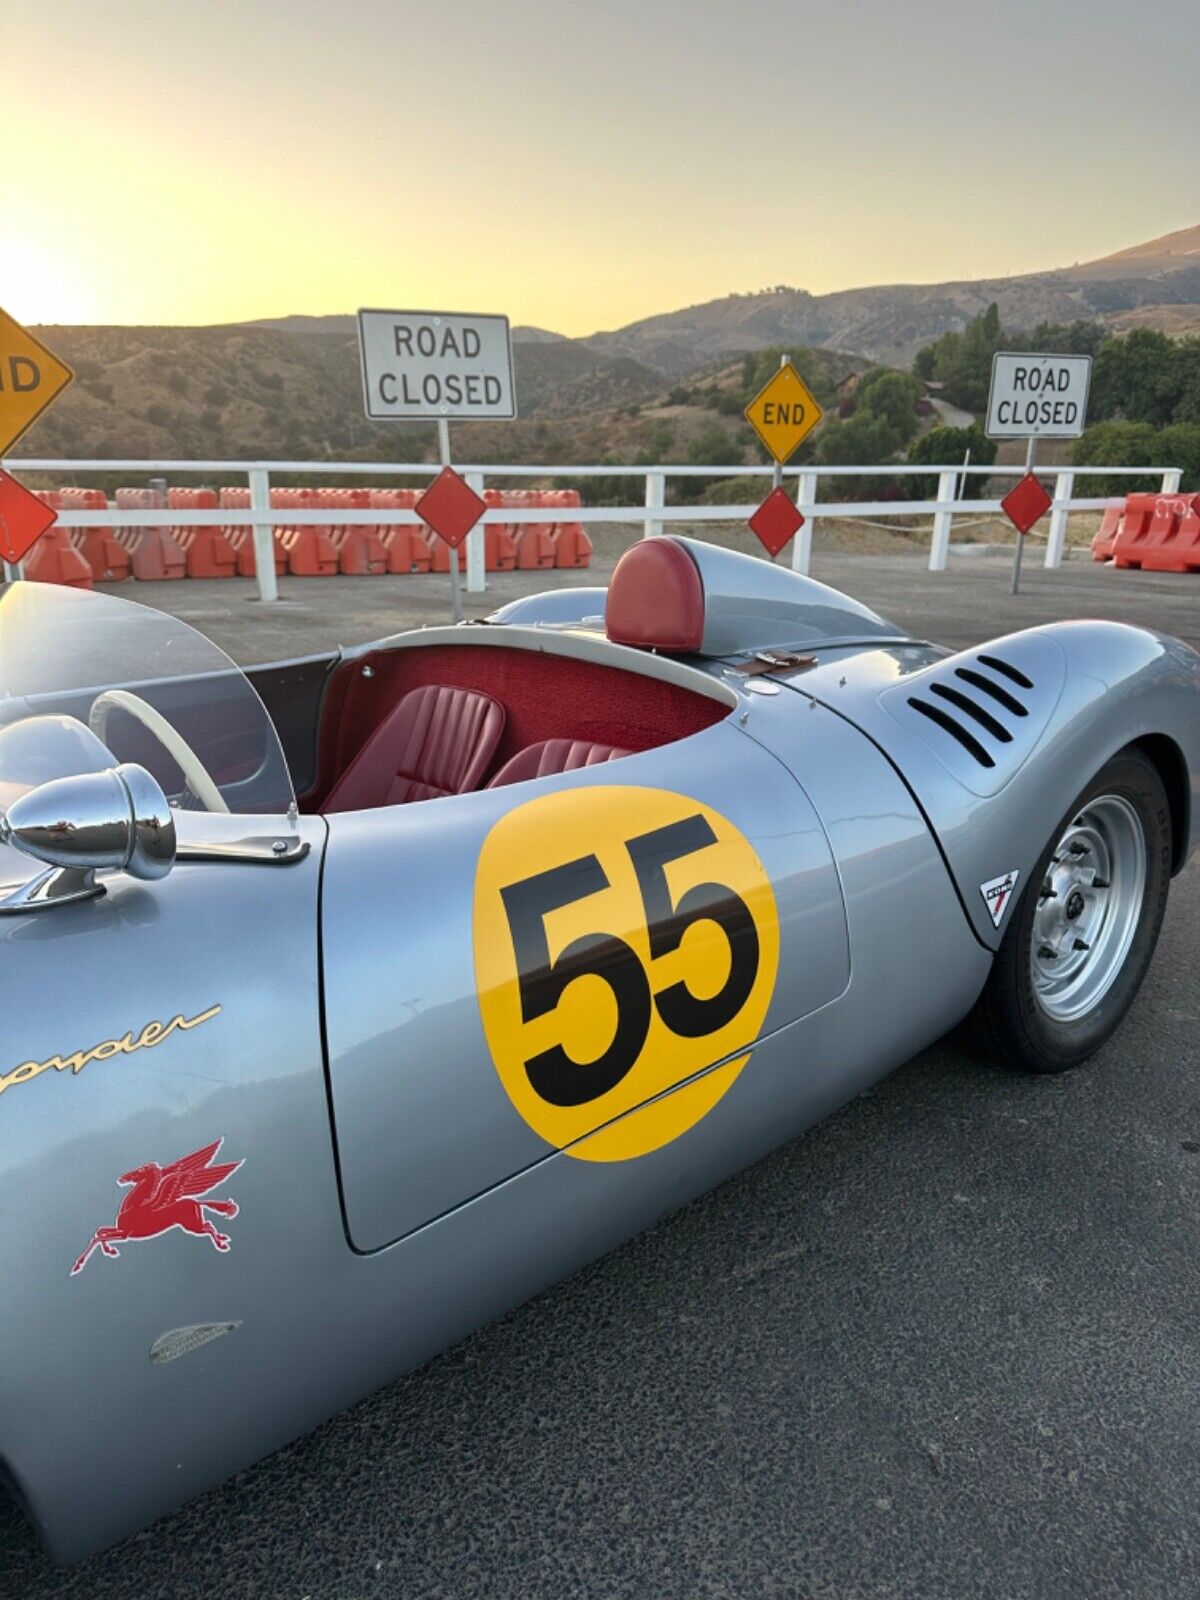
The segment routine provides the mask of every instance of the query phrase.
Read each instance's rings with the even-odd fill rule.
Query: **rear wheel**
[[[1171,841],[1169,804],[1154,764],[1133,748],[1115,756],[1080,793],[1037,864],[1015,908],[975,1015],[985,1045],[1001,1064],[1041,1073],[1059,1072],[1079,1064],[1095,1053],[1119,1025],[1140,988],[1158,939],[1169,886]]]

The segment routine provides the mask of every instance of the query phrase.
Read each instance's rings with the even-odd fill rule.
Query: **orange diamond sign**
[[[72,370],[5,312],[0,309],[0,455],[6,454],[12,445],[74,377]]]
[[[57,512],[29,491],[8,473],[0,470],[0,556],[6,563],[14,564],[22,560],[36,541],[56,520]]]
[[[779,462],[786,462],[822,418],[822,409],[790,361],[778,369],[745,409],[744,414],[771,455]]]

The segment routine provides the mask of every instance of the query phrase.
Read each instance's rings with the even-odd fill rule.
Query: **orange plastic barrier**
[[[485,571],[506,571],[515,569],[517,561],[517,546],[514,525],[506,523],[484,523],[484,543]],[[489,510],[503,508],[505,504],[504,491],[484,489],[483,497]]]
[[[249,524],[229,524],[220,529],[236,554],[238,576],[254,578],[256,574],[253,534],[253,530]],[[235,509],[249,509],[252,500],[249,488],[226,487],[219,490],[219,503],[222,508]],[[276,575],[281,576],[287,572],[287,556],[282,544],[280,527],[276,526],[272,529]],[[274,492],[270,504],[275,505]]]
[[[552,521],[519,523],[514,525],[517,533],[517,570],[544,570],[555,566],[554,525]],[[548,491],[519,490],[505,492],[504,505],[516,508],[542,507],[545,503]]]
[[[1176,511],[1162,537],[1145,549],[1141,562],[1143,570],[1165,572],[1200,572],[1200,495],[1168,497],[1178,503]]]
[[[1119,530],[1113,545],[1112,554],[1115,565],[1141,567],[1141,550],[1148,540],[1157,502],[1160,496],[1148,493],[1137,493],[1127,496]],[[1132,559],[1117,559],[1123,554],[1132,555]]]
[[[1124,503],[1109,505],[1104,511],[1100,527],[1093,539],[1091,551],[1093,561],[1102,562],[1111,560],[1115,544],[1120,535],[1125,511]]]
[[[433,553],[425,537],[422,525],[414,524],[402,525],[379,525],[377,532],[386,554],[387,571],[393,574],[431,571]],[[377,489],[369,491],[371,506],[377,509],[412,509],[423,491],[413,488]]]
[[[190,578],[231,578],[237,574],[237,554],[220,526],[180,526],[173,528],[173,535],[185,555],[186,575]],[[215,509],[219,506],[217,493],[214,489],[170,487],[167,494],[168,506],[175,509]]]
[[[118,582],[129,578],[131,565],[129,552],[117,537],[118,530],[109,527],[71,529],[69,535],[72,545],[83,557],[96,581]],[[54,492],[59,509],[76,511],[87,510],[108,511],[108,498],[102,490],[68,487]]]
[[[450,546],[431,530],[426,530],[427,547],[430,553],[431,562],[429,570],[435,573],[448,574],[450,570]],[[465,576],[466,564],[466,555],[465,544],[458,546],[458,561],[460,576]]]
[[[1167,497],[1160,494],[1130,494],[1126,500],[1124,518],[1112,552],[1114,565],[1119,568],[1141,568],[1144,551],[1162,540],[1176,519],[1176,500],[1183,497]]]
[[[181,578],[186,575],[186,557],[168,527],[127,526],[116,530],[117,541],[130,553],[133,578],[139,581],[159,581]],[[164,508],[167,499],[161,491],[150,488],[117,488],[115,498],[117,509],[144,510]]]
[[[334,523],[328,531],[338,556],[339,571],[345,575],[378,575],[388,571],[388,553],[375,525]],[[370,509],[372,502],[370,489],[319,488],[314,491],[317,507],[333,511]]]
[[[288,573],[298,577],[324,577],[336,575],[339,567],[339,557],[328,528],[322,525],[300,525],[279,527],[280,542],[287,558]],[[272,505],[282,509],[316,509],[315,492],[309,489],[285,488],[271,491]]]
[[[577,521],[563,520],[556,523],[555,537],[555,564],[557,568],[584,568],[589,567],[593,548],[592,542],[581,523]],[[548,491],[544,497],[545,501],[566,514],[581,506],[581,496],[578,490]]]
[[[53,526],[41,535],[24,557],[24,573],[29,581],[55,584],[91,590],[94,585],[92,570],[85,559],[72,543],[67,529]],[[53,509],[63,509],[62,491],[33,491],[36,498]]]

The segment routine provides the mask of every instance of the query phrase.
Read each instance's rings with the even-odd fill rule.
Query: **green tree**
[[[855,414],[863,413],[883,421],[901,444],[906,444],[917,434],[918,418],[915,407],[920,395],[920,386],[915,377],[892,369],[878,368],[864,376],[855,394]]]
[[[816,441],[814,460],[821,465],[868,465],[884,463],[896,453],[901,441],[885,420],[858,410],[845,421],[830,419],[823,424]],[[884,475],[829,480],[829,494],[831,499],[850,499],[875,496],[894,490],[895,480]]]
[[[997,444],[986,436],[980,423],[967,428],[941,426],[930,429],[913,440],[907,452],[907,460],[912,463],[925,463],[949,466],[961,463],[969,449],[972,465],[991,465],[995,460]],[[937,492],[937,476],[913,475],[903,479],[908,498],[920,500],[935,498]],[[964,484],[964,498],[979,498],[986,480],[978,475],[967,475]]]
[[[1105,421],[1090,425],[1075,443],[1072,462],[1077,466],[1154,466],[1157,436],[1154,426],[1143,422]],[[1085,498],[1113,493],[1113,479],[1085,475],[1076,478],[1074,493]],[[1157,486],[1154,478],[1120,480],[1120,491],[1124,493],[1148,491]]]
[[[934,344],[919,351],[914,361],[914,373],[919,377],[944,384],[946,398],[957,406],[975,412],[981,411],[986,405],[993,353],[1000,347],[1003,338],[997,305],[993,302],[985,311],[970,321],[961,333],[950,331],[940,337]]]
[[[1158,438],[1157,447],[1159,461],[1164,468],[1177,467],[1182,469],[1181,491],[1189,494],[1200,492],[1200,422],[1177,422],[1162,430]]]
[[[706,422],[688,444],[686,450],[687,461],[692,465],[713,466],[740,464],[744,456],[744,449],[722,425],[714,420]]]
[[[1189,352],[1161,332],[1140,327],[1121,338],[1107,340],[1094,361],[1089,414],[1093,419],[1120,419],[1150,423],[1162,427],[1173,421],[1175,409],[1188,387]]]

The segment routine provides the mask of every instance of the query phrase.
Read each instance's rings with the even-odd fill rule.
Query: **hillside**
[[[1200,303],[1200,227],[1191,227],[1093,262],[1029,275],[924,285],[889,285],[814,295],[800,289],[778,288],[756,294],[736,295],[642,320],[615,331],[598,333],[583,342],[603,354],[628,356],[670,377],[684,376],[699,364],[740,349],[783,343],[857,350],[882,363],[907,366],[918,348],[949,329],[959,329],[995,300],[1006,328],[1031,328],[1041,321],[1067,322],[1120,314],[1122,326],[1138,325],[1142,307],[1158,318],[1164,306]]]
[[[37,330],[50,346],[76,369],[77,381],[19,443],[18,455],[91,457],[292,458],[421,458],[432,445],[432,426],[370,423],[365,419],[353,319],[345,318],[285,319],[278,326],[150,327],[48,326]],[[581,431],[594,444],[594,422],[662,395],[663,379],[630,357],[605,355],[568,339],[513,342],[521,421],[509,447],[548,418],[572,438]],[[472,429],[456,430],[462,450],[469,446]],[[476,425],[490,439],[497,425]],[[522,448],[536,456],[532,433]]]
[[[850,371],[875,361],[907,367],[916,350],[949,329],[959,329],[994,300],[1006,329],[1031,329],[1039,322],[1093,318],[1121,332],[1143,325],[1178,334],[1200,330],[1200,227],[1191,227],[1088,263],[1023,277],[858,289],[817,296],[790,287],[738,295],[640,320],[621,329],[574,340],[534,326],[512,330],[520,421],[455,427],[456,452],[485,459],[592,460],[649,450],[675,460],[705,416],[706,407],[668,404],[681,379],[693,385],[747,352],[782,346],[824,350]],[[207,327],[50,326],[41,330],[49,345],[75,366],[79,380],[20,443],[19,454],[87,457],[300,458],[421,458],[432,453],[431,425],[369,424],[363,416],[354,317],[289,315],[260,322]],[[660,426],[665,420],[675,432],[666,442]]]

